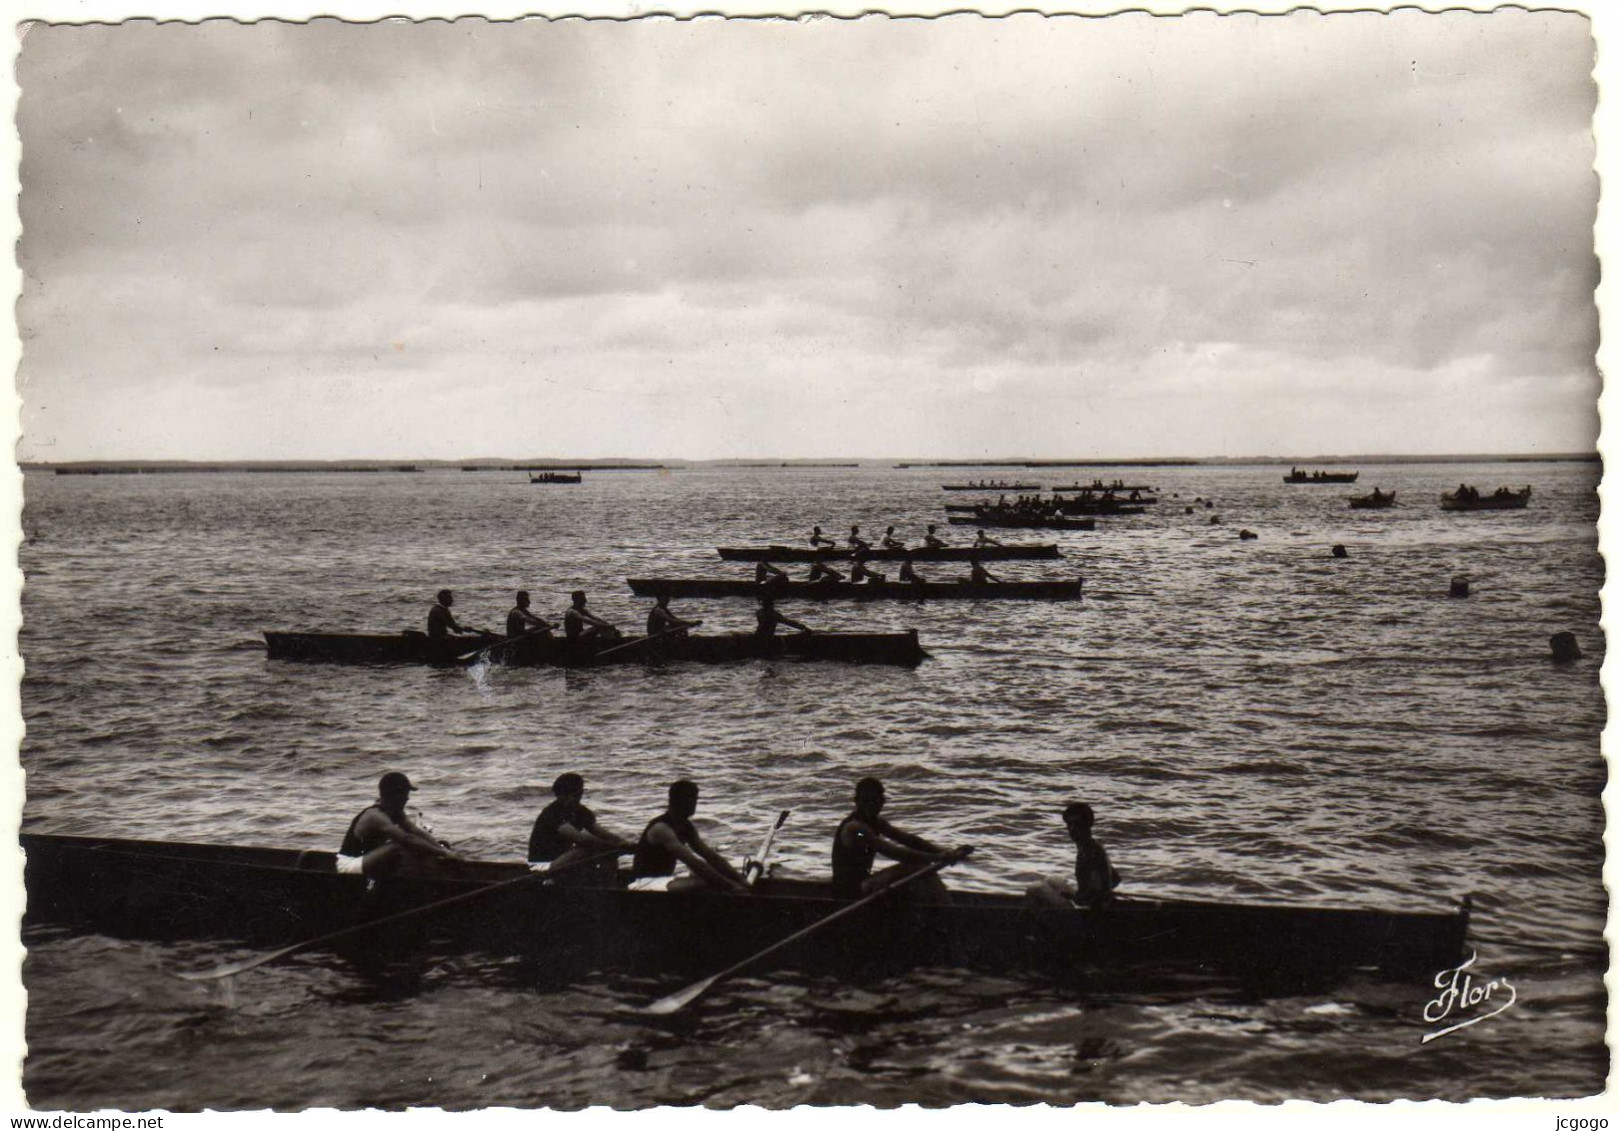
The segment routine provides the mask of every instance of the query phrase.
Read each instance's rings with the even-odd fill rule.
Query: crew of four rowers
[[[623,635],[618,628],[589,609],[586,591],[571,592],[570,606],[563,615],[561,628],[567,641],[608,641],[620,639]],[[436,601],[428,613],[427,634],[432,639],[454,640],[452,633],[466,636],[469,643],[489,634],[459,624],[451,611],[454,601],[453,591],[447,589],[438,591]],[[506,615],[506,637],[531,636],[549,636],[558,626],[532,612],[529,591],[517,591],[514,606]],[[647,635],[680,634],[702,622],[682,619],[668,608],[668,595],[660,595],[647,617]],[[801,628],[797,623],[778,616],[775,620]]]
[[[586,785],[580,774],[569,772],[558,777],[551,788],[556,798],[539,813],[529,838],[528,861],[534,872],[554,872],[556,881],[581,886],[600,886],[616,883],[618,855],[632,854],[629,889],[674,892],[708,890],[744,895],[753,891],[742,874],[704,841],[692,820],[700,794],[696,783],[682,779],[669,786],[667,809],[649,823],[634,843],[602,826],[583,800]],[[878,778],[866,777],[856,784],[853,810],[835,829],[831,853],[833,895],[849,900],[871,893],[927,866],[964,856],[967,849],[946,849],[884,821],[885,790]],[[403,773],[390,772],[380,779],[378,800],[354,817],[337,856],[338,872],[373,877],[411,871],[427,857],[459,862],[465,859],[405,814],[405,806],[415,788]],[[1049,877],[1027,888],[1027,895],[1040,905],[1099,907],[1108,902],[1119,879],[1103,847],[1092,836],[1093,813],[1088,805],[1074,801],[1063,810],[1063,821],[1077,852],[1073,876]],[[919,883],[935,899],[948,898],[936,874]],[[878,855],[897,862],[881,871],[873,871]]]

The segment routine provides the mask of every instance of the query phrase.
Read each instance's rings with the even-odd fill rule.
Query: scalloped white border
[[[577,1113],[494,1111],[454,1114],[424,1111],[401,1113],[311,1111],[287,1116],[265,1112],[166,1116],[165,1131],[227,1122],[233,1127],[259,1127],[293,1121],[310,1128],[338,1120],[348,1129],[430,1121],[532,1128],[536,1120],[562,1120],[583,1131],[692,1127],[751,1128],[761,1121],[796,1131],[834,1119],[967,1131],[989,1118],[1017,1120],[1021,1127],[1070,1131],[1098,1120],[1135,1127],[1199,1125],[1223,1128],[1297,1128],[1306,1120],[1312,1131],[1357,1131],[1372,1119],[1385,1127],[1556,1130],[1554,1117],[1604,1117],[1619,1131],[1619,1102],[1613,1066],[1616,976],[1611,963],[1608,975],[1610,1074],[1604,1095],[1577,1101],[1517,1100],[1370,1104],[1354,1101],[1268,1105],[1231,1101],[1194,1108],[1180,1103],[1125,1109],[1092,1104],[1064,1108],[967,1105],[946,1110],[849,1108],[716,1112],[668,1109],[624,1114],[599,1108]],[[959,13],[999,16],[1020,12],[1099,17],[1131,11],[1170,15],[1192,12],[1281,14],[1293,11],[1347,12],[1528,10],[1579,12],[1590,18],[1597,47],[1596,170],[1605,190],[1619,172],[1608,137],[1619,137],[1615,106],[1603,97],[1619,75],[1619,0],[1583,0],[1577,3],[1466,4],[1222,3],[968,3],[911,0],[884,6],[844,3],[770,4],[755,0],[705,0],[701,3],[638,3],[633,0],[487,0],[469,8],[414,0],[310,2],[306,0],[155,0],[13,0],[7,5],[19,47],[28,22],[111,23],[131,19],[198,21],[212,18],[306,20],[325,16],[354,21],[425,20],[477,15],[502,21],[529,17],[602,19],[669,18],[855,18],[867,14],[927,18]],[[0,822],[11,845],[20,821],[24,779],[16,757],[21,735],[18,650],[22,476],[14,459],[0,469],[0,570],[7,592],[0,608]],[[23,1036],[22,948],[14,929],[0,935],[0,1059],[10,1052],[15,1072],[0,1072],[0,1119],[28,1114],[21,1087]],[[15,202],[19,191],[15,48],[1,88],[8,129],[0,130],[0,194]],[[1604,328],[1609,322],[1616,231],[1612,203],[1602,192],[1594,236],[1604,268],[1596,299]],[[0,849],[0,921],[16,924],[21,912],[21,851]],[[16,372],[21,353],[14,314],[22,276],[13,256],[7,271],[12,297],[9,332],[0,337],[0,371]],[[1611,895],[1607,939],[1615,939],[1613,831],[1615,787],[1611,780],[1602,797],[1610,819],[1604,881]],[[1598,549],[1612,570],[1615,526],[1611,510],[1619,498],[1604,479]],[[1610,648],[1602,670],[1610,720],[1601,742],[1605,757],[1611,754],[1615,649]],[[13,383],[0,417],[9,420],[13,451],[20,436],[20,400]],[[13,250],[21,232],[15,204],[0,220]],[[1615,348],[1604,334],[1596,356],[1600,373],[1610,372]],[[1604,588],[1602,628],[1611,632],[1608,587]],[[1604,422],[1612,393],[1605,385],[1597,407]],[[1604,459],[1613,457],[1606,428],[1597,442]]]

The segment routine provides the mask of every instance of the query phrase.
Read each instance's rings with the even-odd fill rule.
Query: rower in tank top
[[[709,890],[746,895],[752,892],[741,873],[705,843],[691,819],[696,810],[700,790],[694,782],[683,779],[671,784],[668,791],[668,808],[647,825],[634,851],[630,890],[680,892]]]

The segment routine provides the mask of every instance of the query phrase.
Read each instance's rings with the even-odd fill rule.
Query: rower
[[[847,541],[849,549],[856,553],[870,550],[870,544],[860,537],[858,525],[851,525],[850,532]]]
[[[910,583],[919,594],[925,589],[926,580],[915,572],[913,558],[908,552],[902,562],[898,575],[898,581],[902,583]]]
[[[979,560],[975,554],[970,559],[970,571],[968,579],[969,584],[986,584],[997,583],[1000,579],[988,571]]]
[[[1063,811],[1062,818],[1071,839],[1077,848],[1073,875],[1048,877],[1029,887],[1025,893],[1038,904],[1065,909],[1076,907],[1095,908],[1106,906],[1113,898],[1113,889],[1119,885],[1119,875],[1110,862],[1105,849],[1092,835],[1094,813],[1090,806],[1082,802],[1072,802]]]
[[[537,815],[528,843],[527,859],[531,872],[546,872],[570,865],[565,879],[559,877],[560,882],[599,885],[616,882],[616,860],[613,850],[625,853],[635,850],[631,842],[601,826],[592,811],[582,804],[585,787],[584,779],[578,773],[568,772],[557,777],[551,788],[555,799]],[[588,864],[572,866],[588,859]]]
[[[415,788],[404,773],[388,772],[379,780],[377,800],[357,814],[345,834],[336,858],[337,871],[341,874],[372,877],[430,871],[434,858],[461,863],[465,858],[455,852],[448,843],[436,839],[406,816],[405,806]]]
[[[812,633],[812,629],[802,623],[787,617],[775,608],[774,598],[769,593],[760,593],[759,598],[759,607],[756,612],[756,623],[755,636],[767,640],[773,638],[779,625],[786,625],[804,633]]]
[[[518,591],[515,596],[515,605],[506,617],[506,636],[510,638],[531,634],[550,634],[557,626],[530,611],[530,595],[528,591]]]
[[[761,561],[756,564],[754,581],[756,585],[770,589],[774,591],[785,589],[790,585],[791,579],[787,573],[767,562]]]
[[[854,810],[840,822],[835,833],[832,849],[832,886],[834,897],[853,899],[887,886],[922,867],[948,859],[954,854],[914,834],[897,829],[879,816],[885,804],[885,790],[878,778],[866,777],[856,784]],[[935,874],[919,882],[932,902],[948,902],[948,892]],[[873,875],[874,858],[880,854],[898,862]]]
[[[886,580],[885,575],[870,569],[866,564],[867,558],[866,551],[861,550],[855,553],[852,559],[851,569],[849,579],[851,583],[867,582],[872,583],[880,583]]]
[[[594,640],[598,638],[613,639],[621,635],[616,626],[592,613],[586,608],[587,596],[585,590],[571,592],[571,607],[564,613],[563,622],[566,639],[571,643]]]
[[[936,534],[936,524],[927,524],[927,532],[924,538],[924,547],[931,549],[940,549],[945,548],[947,544],[940,538]]]
[[[986,547],[1001,547],[1002,543],[988,535],[983,529],[978,529],[973,546],[974,549]]]
[[[673,613],[668,607],[670,596],[666,593],[657,595],[654,607],[649,611],[646,624],[647,637],[663,633],[675,634],[672,639],[685,638],[688,629],[696,626],[700,622],[686,620]]]
[[[901,550],[905,549],[905,543],[895,537],[895,527],[891,525],[886,528],[885,533],[880,543],[882,548],[892,550]]]
[[[829,555],[823,550],[817,556],[812,565],[807,581],[812,583],[821,582],[840,582],[844,580],[844,576],[838,571],[831,567],[829,563]]]
[[[703,890],[714,890],[744,895],[752,893],[741,873],[704,842],[691,820],[697,806],[699,788],[694,782],[683,779],[671,784],[668,791],[668,809],[647,825],[634,851],[630,890],[684,892]]]
[[[812,548],[819,548],[823,546],[829,549],[836,548],[836,540],[823,535],[821,527],[817,525],[813,529],[812,534],[809,541]]]
[[[450,610],[453,603],[453,594],[451,590],[445,589],[437,592],[436,604],[429,611],[427,622],[427,635],[433,639],[447,639],[452,632],[459,635],[483,635],[476,630],[463,627],[456,620]]]

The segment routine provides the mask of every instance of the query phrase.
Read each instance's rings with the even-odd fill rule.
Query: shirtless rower
[[[448,639],[451,633],[469,636],[482,636],[477,630],[461,626],[450,611],[454,602],[452,590],[446,589],[438,591],[435,604],[430,610],[427,620],[427,635],[433,639]]]
[[[566,638],[570,643],[600,639],[615,639],[621,635],[616,626],[588,611],[586,591],[571,592],[571,606],[564,614],[563,623]]]
[[[767,640],[771,639],[775,636],[777,626],[786,625],[804,633],[810,633],[814,630],[797,621],[787,617],[776,609],[773,596],[762,592],[759,596],[759,607],[756,611],[756,623],[755,636]]]
[[[1081,802],[1074,802],[1065,807],[1062,816],[1067,831],[1077,850],[1073,875],[1048,877],[1027,888],[1025,893],[1035,902],[1048,906],[1067,909],[1076,906],[1091,908],[1104,906],[1113,899],[1112,891],[1119,885],[1119,875],[1110,862],[1105,849],[1092,835],[1094,813],[1090,806]]]
[[[668,593],[657,595],[654,607],[649,611],[646,624],[647,637],[663,633],[674,634],[669,639],[678,639],[687,636],[686,630],[696,626],[702,622],[683,619],[672,612],[668,606],[670,598]]]
[[[683,779],[671,784],[668,791],[668,808],[647,825],[634,851],[630,889],[675,892],[712,890],[744,895],[752,893],[741,873],[703,841],[691,818],[697,807],[699,791],[695,782]]]
[[[936,524],[928,524],[926,534],[923,541],[926,548],[933,549],[941,549],[946,547],[947,543],[937,536],[936,531]]]
[[[880,816],[886,797],[882,783],[874,777],[860,779],[855,787],[855,809],[839,823],[834,836],[831,859],[833,894],[839,898],[854,899],[886,886],[917,869],[966,853],[966,849],[946,850],[919,836],[896,828]],[[934,902],[948,902],[948,894],[942,882],[934,875],[911,886],[920,889]],[[898,862],[873,875],[872,868],[878,854]]]
[[[528,591],[518,591],[515,596],[515,604],[506,617],[506,634],[509,639],[530,634],[548,634],[556,629],[556,625],[543,619],[530,610],[530,595]]]
[[[459,863],[465,859],[444,842],[437,840],[405,815],[405,806],[415,788],[404,773],[388,772],[379,780],[377,800],[357,814],[346,832],[336,858],[337,871],[342,874],[372,877],[430,871],[436,858]]]
[[[569,866],[565,876],[558,876],[558,883],[593,884],[612,883],[616,878],[616,848],[621,854],[633,851],[633,843],[598,824],[594,814],[582,802],[586,784],[580,774],[569,772],[558,776],[552,788],[555,799],[538,814],[529,837],[527,858],[531,871],[546,872]]]

